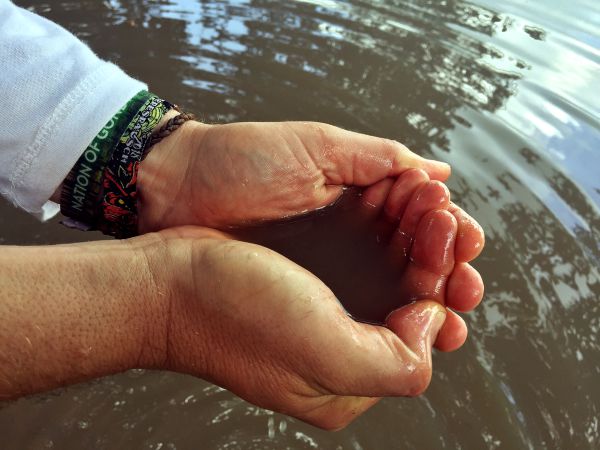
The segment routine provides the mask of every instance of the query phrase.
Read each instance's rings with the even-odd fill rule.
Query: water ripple
[[[205,121],[316,119],[360,131],[401,140],[420,153],[449,161],[454,168],[450,186],[454,197],[485,227],[489,243],[477,266],[487,283],[486,300],[468,319],[472,334],[464,350],[452,355],[435,355],[435,376],[427,396],[416,401],[387,399],[346,430],[331,435],[290,419],[255,408],[222,390],[190,378],[150,373],[116,376],[94,384],[74,387],[58,394],[22,400],[0,410],[0,432],[10,448],[72,445],[99,448],[188,448],[202,442],[202,448],[320,448],[331,449],[412,448],[593,448],[600,441],[598,400],[600,309],[600,152],[600,104],[597,93],[600,69],[600,3],[594,0],[530,2],[522,0],[492,1],[304,0],[273,2],[262,0],[188,0],[20,1],[71,29],[100,53],[151,84],[153,90],[201,114]],[[58,231],[49,233],[0,205],[0,240],[11,242],[65,240]],[[127,430],[125,435],[113,432],[116,426]],[[25,230],[40,238],[23,238]],[[31,436],[30,429],[40,430],[37,437]]]

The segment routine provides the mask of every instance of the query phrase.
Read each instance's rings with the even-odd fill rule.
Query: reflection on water
[[[324,121],[367,133],[399,139],[418,152],[448,161],[455,167],[450,185],[455,199],[484,225],[489,242],[477,265],[488,285],[484,305],[466,317],[472,332],[466,347],[456,354],[435,356],[435,376],[427,395],[417,400],[387,399],[347,429],[334,435],[253,407],[222,390],[201,381],[172,374],[133,372],[4,406],[0,413],[0,431],[6,448],[223,448],[322,448],[326,449],[459,448],[597,448],[600,441],[599,405],[600,257],[600,152],[600,103],[596,94],[600,70],[600,5],[594,0],[529,2],[510,0],[499,6],[490,1],[360,1],[310,0],[279,2],[260,0],[134,0],[21,2],[72,30],[101,54],[150,84],[153,90],[212,121],[301,119]],[[91,238],[50,225],[43,226],[1,204],[0,235],[1,242],[52,242]]]

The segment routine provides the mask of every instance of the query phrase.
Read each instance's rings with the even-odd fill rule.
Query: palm
[[[480,228],[459,209],[450,204],[447,190],[427,180],[446,180],[449,167],[420,158],[395,142],[348,132],[323,124],[308,123],[209,125],[189,123],[182,130],[159,144],[140,167],[138,190],[140,197],[140,231],[158,230],[177,225],[202,225],[223,229],[237,225],[298,215],[327,205],[341,195],[344,186],[369,186],[363,194],[364,205],[345,219],[355,236],[373,236],[373,226],[380,229],[374,235],[383,239],[384,255],[376,258],[389,274],[389,288],[381,295],[388,310],[413,300],[428,298],[463,312],[474,308],[481,298],[483,286],[479,274],[466,263],[478,255],[484,242]],[[416,395],[424,390],[431,375],[431,342],[437,336],[436,345],[443,350],[457,349],[464,341],[467,326],[449,309],[438,335],[441,307],[431,302],[418,302],[402,307],[386,318],[380,310],[376,316],[387,328],[354,322],[345,312],[330,289],[318,277],[271,250],[219,236],[215,239],[200,239],[193,230],[170,229],[161,233],[191,237],[180,253],[188,256],[181,272],[173,275],[181,280],[168,321],[170,368],[202,376],[218,383],[253,402],[331,429],[347,423],[384,395]],[[326,267],[336,267],[337,260],[313,258],[304,265],[315,272],[330,286],[335,283],[313,265],[318,260]],[[374,297],[370,283],[357,295],[362,304]],[[352,276],[364,269],[358,261],[346,275]],[[334,235],[320,242],[344,242]],[[420,191],[431,193],[419,200]]]
[[[420,321],[427,303],[412,304],[398,310],[386,319],[387,328],[354,322],[344,311],[333,292],[316,276],[279,254],[260,246],[232,240],[217,232],[189,228],[165,230],[162,235],[191,238],[178,254],[185,255],[184,270],[176,273],[179,294],[170,308],[169,341],[169,368],[206,377],[258,405],[283,412],[326,427],[337,427],[369,407],[382,395],[412,395],[420,393],[428,384],[431,339]],[[451,305],[463,300],[444,289],[447,279],[460,278],[460,272],[452,272],[455,252],[447,252],[455,243],[458,223],[450,213],[431,206],[448,206],[448,191],[440,184],[426,182],[422,172],[412,171],[399,178],[397,184],[404,192],[411,183],[415,189],[405,205],[390,192],[393,182],[389,180],[376,184],[364,193],[359,207],[346,210],[350,234],[363,233],[372,236],[378,225],[378,235],[385,240],[383,262],[393,274],[393,293],[387,292],[396,308],[406,301],[428,296]],[[462,326],[451,320],[437,335],[443,348],[449,349],[461,338]],[[383,212],[387,199],[391,209],[404,209],[400,222],[388,220]],[[469,291],[481,291],[480,279],[464,287]],[[421,238],[430,230],[436,233],[434,240]],[[371,292],[365,291],[363,300],[371,300]],[[473,297],[469,309],[480,299]],[[400,229],[402,233],[390,232],[391,228]],[[347,244],[341,235],[337,241]],[[319,226],[320,231],[330,228]]]
[[[464,311],[472,309],[481,299],[483,285],[477,272],[467,263],[480,252],[483,239],[480,229],[468,228],[460,211],[450,205],[448,189],[440,182],[429,182],[423,171],[409,170],[395,180],[387,179],[370,187],[359,196],[354,192],[348,193],[333,208],[299,219],[232,231],[236,237],[264,245],[281,253],[324,280],[354,319],[384,325],[388,313],[413,301],[427,299]],[[447,350],[456,349],[465,340],[466,328],[462,319],[450,311],[450,325],[442,331],[437,347]],[[455,215],[448,213],[447,208],[455,210]]]
[[[327,205],[340,195],[344,185],[370,186],[365,198],[381,189],[379,185],[389,184],[392,177],[412,173],[410,167],[423,168],[415,172],[432,179],[444,180],[450,174],[447,165],[422,159],[396,142],[345,131],[325,124],[305,123],[245,123],[217,126],[188,122],[182,129],[156,146],[140,167],[138,186],[140,197],[140,231],[145,232],[180,225],[201,225],[224,229],[250,222],[288,217]],[[446,291],[439,286],[432,290],[402,294],[403,299],[431,296],[450,307],[463,311],[471,310],[481,289],[464,301],[460,300],[461,285],[473,283],[482,284],[479,276],[467,263],[481,251],[483,240],[481,229],[460,209],[452,207],[460,228],[454,251],[457,264],[455,282],[448,281]],[[460,346],[466,334],[464,321],[450,312],[447,329],[454,340],[444,339],[444,331],[437,343],[438,347],[449,350]],[[417,186],[400,184],[391,190],[388,200],[380,199],[389,214],[390,205],[406,203]],[[428,278],[439,284],[440,275],[435,273]],[[397,264],[399,259],[400,252],[393,252]],[[443,206],[430,205],[428,210]],[[447,290],[456,294],[445,296]],[[408,271],[405,280],[412,277]],[[418,223],[413,220],[412,228]]]
[[[266,135],[261,128],[250,124],[236,124],[229,127],[213,128],[206,135],[199,154],[198,163],[210,168],[189,179],[194,195],[193,204],[202,205],[197,218],[201,217],[213,226],[218,227],[229,224],[284,217],[323,206],[333,201],[339,195],[340,187],[331,187],[326,184],[325,177],[312,160],[306,147],[299,136],[285,124],[278,124],[272,135]]]
[[[390,329],[357,323],[347,316],[329,289],[315,276],[278,254],[263,247],[230,240],[211,231],[208,240],[201,229],[171,229],[161,233],[168,241],[175,233],[179,239],[171,254],[184,255],[182,270],[174,274],[178,288],[169,308],[168,358],[166,368],[206,378],[230,390],[257,405],[285,413],[328,428],[335,428],[348,422],[385,395],[417,395],[425,389],[431,375],[431,338],[423,318],[440,307],[427,302],[411,306],[403,313],[398,314]]]

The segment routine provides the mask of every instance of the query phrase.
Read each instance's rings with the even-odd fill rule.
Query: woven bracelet
[[[145,91],[141,91],[130,100],[106,123],[83,153],[64,180],[61,195],[61,213],[70,219],[63,221],[65,225],[85,230],[92,228],[97,206],[102,190],[102,183],[104,170],[116,144],[137,112],[152,94]]]
[[[120,138],[104,171],[102,198],[98,205],[95,228],[106,234],[119,238],[125,238],[137,235],[137,172],[152,132],[167,111],[173,108],[173,105],[153,95],[136,114]]]
[[[173,105],[174,109],[180,112],[178,115],[168,120],[166,124],[157,132],[153,133],[151,138],[147,145],[142,159],[144,159],[147,154],[150,151],[151,147],[158,143],[178,129],[182,125],[186,122],[191,120],[195,120],[196,116],[191,113],[181,112],[177,105]]]
[[[137,208],[138,204],[137,185],[137,175],[140,163],[150,151],[151,147],[168,136],[189,120],[195,120],[195,115],[187,113],[182,113],[168,120],[166,124],[157,132],[153,133],[153,129],[167,111],[172,108],[179,111],[178,106],[163,101],[163,106],[158,105],[151,113],[152,118],[146,126],[140,125],[140,142],[145,142],[141,152],[136,146],[138,139],[131,134],[125,142],[127,131],[121,142],[125,146],[118,146],[113,154],[112,163],[106,167],[104,179],[104,191],[102,205],[103,220],[97,224],[97,228],[104,233],[122,239],[137,236],[138,232],[138,219]],[[128,152],[127,143],[133,143],[134,148]]]
[[[84,230],[99,230],[106,234],[120,238],[125,238],[137,235],[137,173],[140,162],[147,154],[152,146],[156,144],[176,130],[184,123],[195,118],[192,114],[182,113],[172,118],[155,133],[155,128],[162,119],[165,113],[172,109],[179,111],[178,107],[146,91],[141,91],[128,102],[101,130],[72,169],[64,183],[61,195],[61,210],[67,218],[62,223],[67,226]]]

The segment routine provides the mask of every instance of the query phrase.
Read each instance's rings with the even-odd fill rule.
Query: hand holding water
[[[385,327],[356,322],[347,315],[331,290],[313,274],[265,247],[232,240],[217,231],[191,227],[169,229],[147,237],[167,243],[168,254],[148,259],[157,262],[157,271],[171,281],[171,293],[164,315],[167,333],[162,368],[193,374],[215,382],[257,405],[285,413],[327,429],[342,428],[384,396],[409,396],[421,394],[430,382],[432,370],[431,349],[434,343],[442,350],[453,350],[461,346],[466,336],[466,326],[460,317],[440,305],[466,312],[477,306],[483,292],[481,278],[466,262],[478,255],[483,244],[481,231],[450,203],[447,189],[440,183],[430,181],[424,172],[410,169],[396,180],[386,179],[368,188],[363,195],[363,204],[356,217],[357,223],[376,216],[387,230],[379,233],[387,239],[389,263],[397,273],[398,304],[417,299],[423,299],[397,309],[385,319]]]
[[[451,172],[447,164],[422,158],[395,141],[350,132],[327,124],[308,122],[254,123],[236,123],[224,125],[210,125],[189,121],[178,131],[156,145],[140,166],[138,188],[140,197],[139,220],[141,232],[153,231],[179,225],[200,225],[224,230],[231,226],[266,220],[280,219],[326,206],[339,197],[344,186],[368,186],[385,178],[396,176],[411,168],[422,168],[432,179],[444,181]]]

